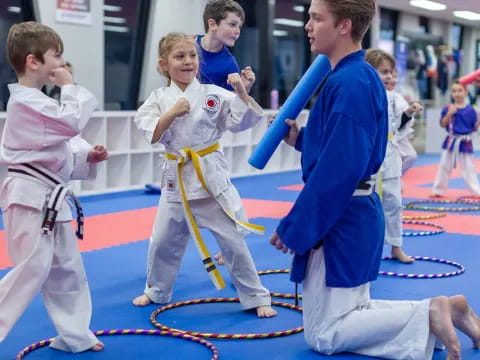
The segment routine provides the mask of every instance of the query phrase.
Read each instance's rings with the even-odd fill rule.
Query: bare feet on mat
[[[98,351],[103,351],[104,347],[104,343],[100,341],[98,341],[94,346],[89,349],[91,351],[100,352]]]
[[[146,306],[154,302],[145,294],[142,294],[133,300],[132,303],[136,306],[142,306],[140,307]]]
[[[214,258],[216,261],[218,265],[224,265],[224,260],[221,252],[217,253],[214,257]]]
[[[451,305],[452,319],[454,326],[468,336],[472,341],[474,348],[480,348],[480,320],[468,304],[466,298],[462,295],[458,295],[449,298],[449,300]]]
[[[460,360],[461,358],[460,343],[455,331],[452,319],[452,313],[451,304],[448,298],[444,296],[434,298],[431,300],[429,316],[429,323],[431,332],[444,344],[448,351],[448,359],[453,360]]]
[[[414,261],[414,259],[409,256],[405,253],[401,247],[398,247],[392,246],[391,254],[392,258],[393,258],[403,263],[408,263],[406,264],[413,263]]]
[[[257,314],[259,318],[268,318],[273,317],[277,315],[277,311],[275,310],[270,306],[260,306],[256,308]]]

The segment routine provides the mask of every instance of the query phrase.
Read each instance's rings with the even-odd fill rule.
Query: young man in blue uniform
[[[312,52],[326,55],[330,61],[332,69],[313,107],[306,127],[299,130],[293,120],[286,120],[291,130],[284,140],[302,153],[302,169],[305,185],[289,214],[281,222],[269,241],[278,249],[295,253],[292,270],[292,280],[303,283],[303,315],[306,341],[316,351],[327,354],[347,351],[365,355],[391,359],[431,359],[436,337],[445,344],[451,359],[461,359],[460,346],[454,327],[466,333],[477,347],[480,342],[480,322],[463,296],[441,297],[419,301],[380,301],[370,299],[370,282],[377,278],[383,245],[385,225],[381,203],[378,195],[373,191],[374,175],[378,172],[385,155],[388,126],[387,100],[385,90],[374,68],[365,62],[361,41],[375,13],[375,0],[312,0],[309,10],[310,19],[305,27],[309,38]]]

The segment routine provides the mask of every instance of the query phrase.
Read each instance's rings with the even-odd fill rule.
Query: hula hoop
[[[422,225],[429,226],[437,229],[438,230],[422,231],[403,231],[402,235],[405,237],[410,236],[418,236],[437,235],[442,233],[446,230],[441,226],[430,222],[411,220],[403,220],[403,224],[407,224]]]
[[[456,199],[457,202],[462,203],[478,205],[480,205],[480,196],[468,195],[464,196],[461,196]]]
[[[439,212],[439,213],[428,215],[404,215],[402,216],[402,220],[426,220],[440,218],[445,216],[447,215],[443,212]]]
[[[451,265],[458,268],[459,270],[453,272],[437,273],[427,274],[405,273],[394,272],[384,271],[379,271],[379,274],[382,275],[405,278],[425,279],[438,278],[442,278],[460,275],[465,272],[465,267],[457,262],[452,261],[438,258],[422,256],[412,256],[410,257],[416,260],[427,261],[441,263]],[[394,259],[391,257],[383,257],[382,260],[389,260]]]
[[[433,211],[448,212],[453,212],[474,211],[480,211],[480,206],[474,206],[471,204],[466,202],[462,202],[450,200],[439,200],[429,199],[427,200],[419,200],[413,201],[409,203],[405,206],[406,209],[419,210]],[[441,207],[423,206],[417,204],[454,204],[471,205],[468,207]]]
[[[166,336],[179,338],[198,343],[210,349],[213,355],[210,360],[219,360],[219,353],[217,348],[210,342],[204,339],[183,333],[169,331],[138,329],[115,329],[113,330],[100,330],[93,332],[97,336],[122,335],[145,335]],[[29,353],[33,351],[49,345],[53,342],[54,338],[40,341],[34,344],[27,346],[16,355],[16,360],[19,360]]]
[[[239,302],[239,298],[207,298],[201,299],[189,300],[170,304],[162,307],[156,310],[151,314],[150,319],[153,325],[158,328],[164,330],[176,333],[188,334],[197,337],[205,338],[222,339],[260,339],[280,337],[286,336],[298,333],[303,331],[303,326],[297,327],[292,329],[267,333],[230,334],[226,333],[208,333],[182,330],[171,328],[160,323],[156,319],[157,315],[165,311],[175,308],[195,304],[215,303],[226,302]],[[279,306],[302,312],[302,307],[282,302],[272,301],[272,305]]]
[[[273,297],[289,299],[296,299],[294,298],[302,299],[302,295],[300,294],[296,297],[295,294],[283,293],[274,292],[270,292],[270,296]],[[264,275],[277,274],[286,273],[290,273],[290,269],[280,269],[278,270],[262,270],[257,272],[258,276]]]

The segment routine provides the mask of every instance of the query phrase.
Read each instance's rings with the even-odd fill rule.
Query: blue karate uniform
[[[336,65],[322,89],[311,111],[306,128],[301,129],[296,146],[302,153],[301,162],[304,187],[290,212],[279,224],[277,232],[285,245],[296,252],[292,268],[292,280],[298,282],[303,280],[310,249],[322,240],[325,254],[326,284],[330,287],[355,287],[377,278],[383,245],[385,227],[381,201],[376,193],[366,196],[352,196],[359,183],[377,173],[384,159],[387,141],[388,123],[387,101],[385,89],[376,72],[364,59],[364,51],[360,50],[345,57]]]

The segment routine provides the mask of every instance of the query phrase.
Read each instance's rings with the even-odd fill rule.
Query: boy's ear
[[[341,19],[339,26],[341,35],[346,35],[350,33],[351,33],[352,26],[352,22],[351,19],[343,19],[342,21]]]
[[[208,18],[208,22],[207,20],[209,30],[215,30],[217,26],[217,22],[214,19],[210,18],[209,20]]]
[[[40,62],[39,61],[33,54],[28,54],[25,59],[25,67],[29,69],[30,70],[37,70]]]

